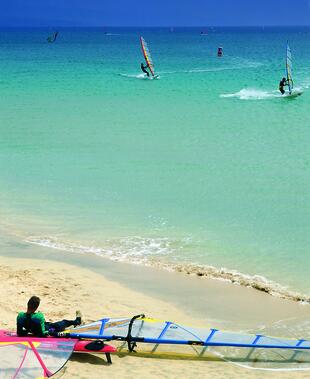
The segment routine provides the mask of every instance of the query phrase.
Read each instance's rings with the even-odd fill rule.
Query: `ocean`
[[[74,253],[97,254],[113,259],[231,280],[296,299],[295,291],[309,296],[310,234],[310,162],[309,153],[310,131],[310,28],[131,28],[61,29],[56,43],[47,43],[46,39],[52,30],[42,29],[0,29],[0,195],[1,227],[29,242]],[[281,98],[277,84],[285,74],[285,56],[287,39],[292,50],[294,86],[304,93],[296,99]],[[141,34],[148,43],[159,80],[147,80],[139,69],[143,59],[139,38]],[[217,57],[218,46],[223,46],[224,57]]]

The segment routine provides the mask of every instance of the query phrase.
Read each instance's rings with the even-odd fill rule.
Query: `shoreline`
[[[92,259],[87,263],[88,257],[83,256],[78,265],[76,259],[72,262],[72,255],[63,253],[53,254],[47,249],[37,248],[12,240],[0,240],[0,277],[3,284],[0,290],[1,328],[14,329],[17,312],[24,309],[26,301],[34,293],[42,298],[40,310],[44,312],[46,319],[53,321],[71,316],[76,309],[81,309],[85,323],[107,316],[131,316],[142,311],[150,316],[196,326],[223,327],[239,330],[246,327],[258,328],[257,318],[269,322],[279,320],[279,315],[290,319],[298,310],[309,320],[310,310],[306,307],[280,299],[276,299],[253,290],[238,287],[228,283],[215,283],[212,279],[209,286],[202,286],[208,295],[204,302],[209,301],[209,312],[205,313],[197,308],[195,312],[191,312],[190,301],[199,302],[201,298],[188,299],[189,293],[184,294],[187,298],[181,303],[168,301],[193,281],[179,274],[148,270],[128,271],[131,266],[118,263],[104,267],[106,275],[112,268],[118,270],[106,276],[97,264],[102,258]],[[102,369],[113,379],[121,377],[132,378],[165,378],[180,377],[189,378],[203,375],[207,379],[216,378],[220,379],[231,378],[251,379],[266,378],[274,379],[307,378],[306,372],[281,372],[249,370],[230,363],[215,359],[204,361],[190,361],[175,359],[148,358],[139,356],[115,355],[112,366],[107,366],[99,356],[74,354],[63,370],[54,378],[71,378],[86,379],[90,377],[97,379],[102,378]],[[231,301],[225,310],[227,318],[212,319],[210,315],[223,312],[223,302]],[[197,278],[195,286],[188,289],[195,292],[205,282]],[[162,284],[167,285],[167,279],[171,274],[166,294],[158,293]],[[254,307],[242,321],[244,311],[240,307],[243,302],[248,310]],[[150,288],[150,282],[157,277],[156,288]],[[260,308],[262,309],[253,321],[253,315]],[[235,314],[233,303],[238,299],[236,310]],[[266,315],[266,306],[272,315]],[[139,281],[145,282],[144,288]],[[259,302],[260,307],[254,308]],[[144,281],[146,276],[150,281]]]
[[[16,236],[0,235],[0,256],[4,256],[16,258],[25,258],[33,260],[43,260],[73,265],[77,268],[85,268],[134,291],[141,292],[150,297],[168,302],[189,313],[191,317],[208,320],[214,326],[228,329],[236,326],[242,329],[260,328],[286,318],[303,317],[303,315],[310,315],[310,307],[306,304],[270,295],[247,286],[241,286],[230,281],[218,280],[197,275],[185,275],[181,272],[168,271],[157,267],[149,267],[122,262],[116,262],[107,258],[93,254],[80,253],[80,254],[35,245],[28,243]],[[264,314],[266,307],[270,310],[269,315]],[[141,309],[137,309],[137,314],[141,313]],[[187,308],[190,302],[190,309]]]
[[[280,298],[302,304],[310,305],[310,295],[297,290],[292,289],[288,286],[264,276],[260,274],[247,274],[241,271],[224,267],[205,264],[183,262],[179,263],[163,259],[159,256],[145,255],[135,251],[150,246],[153,250],[155,245],[160,245],[165,242],[169,245],[169,240],[164,237],[147,238],[139,237],[126,237],[114,240],[107,239],[107,245],[103,247],[96,244],[88,244],[84,242],[76,242],[56,236],[56,237],[45,234],[43,230],[41,236],[35,235],[24,227],[16,229],[13,218],[9,221],[10,217],[6,218],[6,222],[0,222],[0,239],[2,234],[11,238],[16,239],[20,242],[26,245],[31,245],[57,251],[61,251],[75,255],[88,255],[94,257],[98,257],[112,262],[128,264],[142,268],[152,268],[163,271],[180,273],[190,277],[198,277],[203,279],[220,281],[247,288],[251,288],[275,298]],[[133,253],[126,251],[126,244],[132,245]],[[170,247],[164,245],[156,248],[164,250]],[[34,224],[40,223],[40,220],[31,219]],[[114,241],[121,242],[120,247]]]
[[[256,290],[267,294],[271,296],[302,303],[310,304],[310,295],[303,294],[288,288],[280,284],[261,275],[253,275],[245,274],[236,270],[233,270],[222,267],[221,268],[210,265],[206,265],[190,263],[180,263],[164,262],[155,258],[147,259],[141,258],[121,258],[105,251],[105,249],[94,246],[90,246],[79,245],[72,243],[60,241],[56,238],[27,237],[25,242],[35,245],[61,251],[70,252],[74,254],[87,254],[94,255],[117,262],[122,262],[140,266],[152,267],[168,271],[178,272],[183,274],[216,280],[226,281],[231,283]]]

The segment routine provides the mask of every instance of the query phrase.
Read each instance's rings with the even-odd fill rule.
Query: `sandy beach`
[[[150,295],[147,290],[148,285],[146,280],[146,291],[142,286],[140,291],[134,290],[91,269],[71,264],[44,259],[16,258],[5,257],[11,250],[20,253],[24,250],[24,256],[30,250],[39,257],[50,253],[41,248],[26,245],[22,243],[13,245],[11,238],[4,245],[3,238],[0,250],[0,276],[2,285],[0,290],[1,328],[14,330],[17,312],[24,309],[28,298],[35,294],[42,299],[40,308],[48,320],[55,321],[59,319],[74,317],[75,309],[81,309],[85,322],[91,322],[106,316],[115,317],[133,315],[142,312],[150,316],[163,319],[171,319],[184,324],[200,326],[210,325],[206,320],[206,315],[201,313],[201,317],[191,316],[188,307],[186,312],[172,303]],[[191,378],[201,376],[208,378],[303,378],[309,377],[307,372],[277,372],[249,370],[228,363],[217,361],[191,361],[156,359],[151,359],[132,356],[114,357],[112,366],[106,365],[102,357],[88,354],[82,355],[74,354],[64,369],[56,377],[61,378],[90,378],[99,379],[106,375],[112,378]],[[276,311],[282,303],[282,316],[291,316],[299,305],[273,298],[269,295],[265,295],[251,289],[250,296],[262,296],[267,302],[271,302],[270,313],[275,317],[279,317]],[[212,284],[215,292],[219,290],[217,281],[213,280]],[[308,307],[300,307],[305,317],[309,312]],[[135,271],[143,276],[143,268],[134,267]],[[243,289],[230,284],[228,288],[239,291]],[[240,325],[248,324],[240,315]],[[221,295],[222,302],[225,302],[224,291]],[[121,264],[115,264],[121,270]],[[226,296],[234,292],[226,292]],[[72,261],[76,258],[73,254]]]

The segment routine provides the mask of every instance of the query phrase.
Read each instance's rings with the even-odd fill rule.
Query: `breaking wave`
[[[176,263],[172,259],[187,241],[176,241],[166,238],[153,238],[129,237],[112,240],[107,240],[104,247],[92,246],[87,246],[66,241],[65,242],[53,237],[32,237],[26,238],[26,242],[33,244],[64,251],[81,254],[93,254],[113,260],[113,261],[124,262],[163,269],[200,277],[227,281],[240,286],[249,287],[273,296],[308,304],[310,303],[310,297],[290,290],[283,286],[260,275],[249,275],[241,273],[235,270],[231,270],[224,268],[218,268],[213,266],[188,263]]]
[[[172,241],[167,238],[153,238],[131,237],[124,238],[113,240],[106,240],[104,247],[82,245],[69,242],[64,242],[52,237],[29,237],[26,241],[34,244],[59,250],[82,254],[89,254],[89,253],[108,258],[114,261],[123,262],[128,262],[136,264],[142,264],[146,265],[150,258],[154,258],[167,255],[173,253],[173,248],[171,247]]]

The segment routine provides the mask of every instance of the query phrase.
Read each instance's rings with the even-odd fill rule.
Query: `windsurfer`
[[[60,32],[56,31],[53,36],[49,36],[47,39],[47,42],[51,43],[55,42],[59,33]]]
[[[279,90],[283,96],[284,92],[285,93],[284,87],[288,85],[288,82],[286,78],[284,77],[283,77],[280,82],[279,85]]]
[[[149,66],[147,65],[143,65],[145,64],[141,63],[141,69],[146,75],[147,73],[148,78],[150,76],[149,71],[148,73],[147,68],[149,68]]]
[[[32,334],[37,337],[43,337],[55,333],[60,332],[71,326],[75,327],[76,326],[81,325],[82,321],[81,311],[76,311],[76,320],[64,320],[52,323],[53,322],[46,322],[43,313],[39,312],[36,312],[40,304],[40,298],[36,296],[32,296],[28,301],[27,306],[27,312],[20,312],[17,317],[17,332],[18,336],[25,336],[29,334]]]

